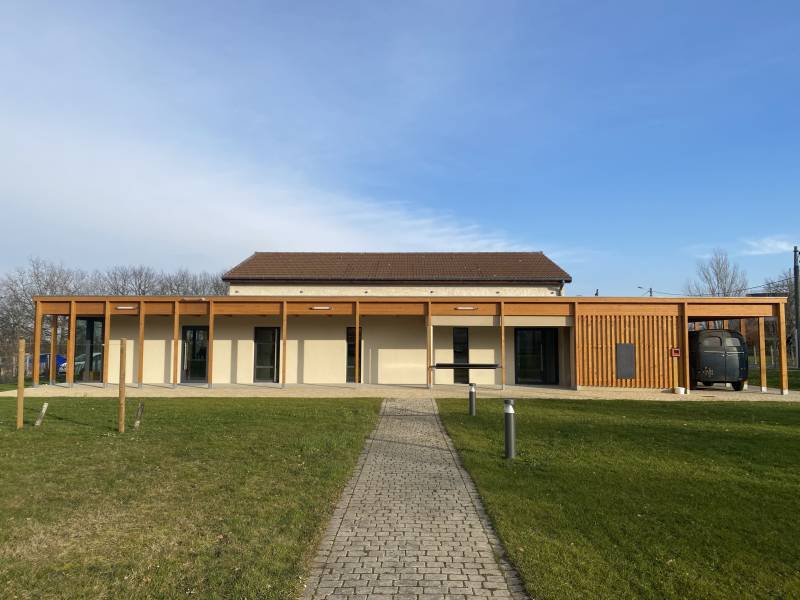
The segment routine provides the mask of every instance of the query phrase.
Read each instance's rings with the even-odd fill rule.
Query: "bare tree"
[[[118,265],[89,274],[83,270],[70,268],[38,258],[31,258],[26,266],[17,268],[0,277],[0,373],[4,364],[11,364],[16,353],[17,338],[24,337],[31,345],[34,325],[34,309],[33,296],[62,295],[174,295],[193,296],[226,295],[228,286],[221,280],[221,273],[211,273],[204,271],[196,273],[183,269],[172,272],[157,271],[145,265],[131,266]],[[49,328],[43,332],[43,339],[49,339]]]
[[[763,290],[767,294],[775,296],[786,296],[788,299],[786,306],[786,325],[789,338],[793,340],[793,334],[795,327],[795,315],[794,304],[797,300],[795,296],[793,271],[790,269],[786,269],[776,278],[767,278],[764,283]]]
[[[738,264],[732,262],[727,253],[721,249],[715,249],[710,257],[706,260],[702,260],[697,263],[696,279],[686,284],[686,294],[692,296],[717,296],[722,297],[743,295],[748,286],[746,274]]]
[[[32,297],[36,295],[69,295],[90,293],[89,278],[83,270],[71,269],[59,264],[36,258],[31,258],[26,266],[17,268],[0,278],[0,357],[14,356],[17,338],[23,337],[30,343],[32,339],[34,318],[34,305]]]

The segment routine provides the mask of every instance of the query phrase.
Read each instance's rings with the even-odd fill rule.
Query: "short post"
[[[121,339],[120,356],[119,379],[119,386],[118,423],[118,429],[119,433],[124,433],[125,429],[125,412],[126,390],[126,355],[127,339]]]
[[[25,371],[25,339],[20,337],[18,345],[18,361],[17,365],[18,369],[17,396],[16,429],[23,429],[24,397]]]
[[[515,458],[515,420],[514,399],[505,399],[504,413],[505,421],[505,458],[510,459]]]
[[[144,401],[140,400],[137,410],[136,417],[134,423],[134,430],[138,430],[142,420],[144,408]]]
[[[34,424],[35,428],[41,426],[49,405],[48,404],[47,402],[44,402],[41,409],[40,413],[36,420]]]
[[[476,416],[476,383],[469,383],[469,416]]]

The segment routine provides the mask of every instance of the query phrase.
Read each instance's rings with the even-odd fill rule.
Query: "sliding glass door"
[[[102,382],[103,361],[104,345],[103,347],[104,330],[103,317],[77,317],[75,323],[75,348],[74,371],[74,382]]]
[[[183,326],[183,360],[182,381],[188,383],[207,383],[208,334],[209,330],[208,326]]]
[[[280,329],[276,327],[256,327],[254,330],[254,382],[267,382],[278,383],[279,379],[279,351]]]
[[[549,384],[553,385],[558,384],[558,328],[515,328],[515,383],[520,385]]]

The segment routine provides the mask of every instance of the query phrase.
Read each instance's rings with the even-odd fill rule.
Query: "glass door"
[[[279,363],[279,351],[280,329],[276,327],[256,327],[254,330],[254,382],[269,382],[278,383]]]
[[[74,371],[74,382],[102,382],[103,356],[104,320],[100,317],[77,317],[75,323],[75,348]]]
[[[457,364],[467,364],[469,361],[469,341],[468,328],[464,327],[453,327],[453,362]],[[456,384],[465,384],[469,383],[469,369],[463,368],[455,368],[453,377]]]
[[[558,383],[558,330],[554,328],[515,328],[515,383],[521,385],[548,384],[554,385]]]
[[[182,331],[183,347],[183,358],[182,381],[190,383],[207,383],[208,328],[208,326],[184,326]]]

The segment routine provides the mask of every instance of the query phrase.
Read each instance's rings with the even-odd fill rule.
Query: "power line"
[[[782,283],[793,281],[793,276],[781,279],[772,281],[762,284],[741,289],[740,292],[744,292],[775,285]],[[686,296],[688,294],[663,291],[659,290],[653,290],[655,293],[670,296],[674,296],[679,297]],[[717,297],[717,296],[710,294],[700,294],[695,297]],[[646,289],[644,293],[648,293]]]

